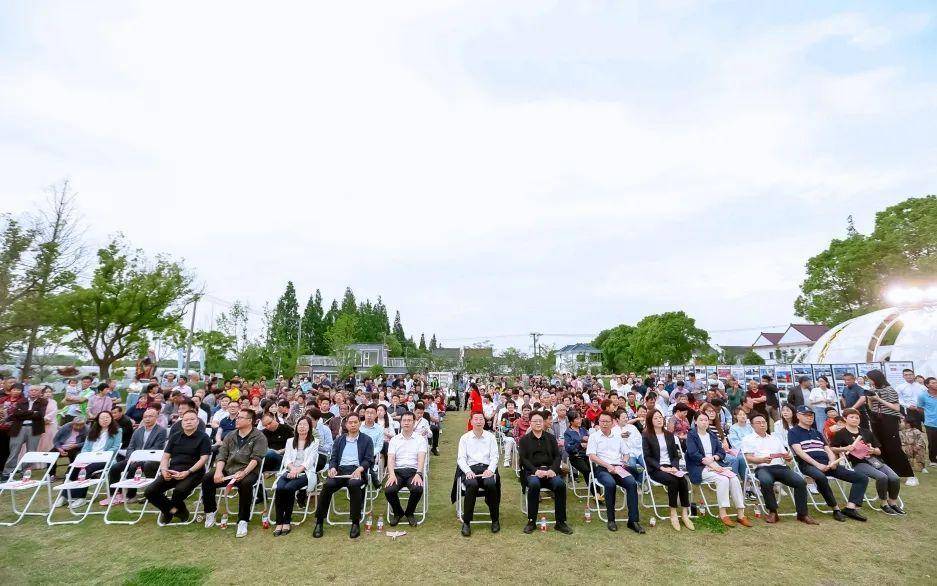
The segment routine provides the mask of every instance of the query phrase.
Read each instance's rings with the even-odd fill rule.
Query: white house
[[[815,324],[790,324],[784,332],[762,332],[752,345],[752,350],[762,357],[768,365],[789,363],[798,361],[800,356],[806,353],[821,336],[829,330],[828,326]]]
[[[589,344],[580,343],[565,346],[556,351],[556,357],[555,368],[557,372],[565,372],[576,373],[584,370],[591,373],[596,372],[600,372],[602,368],[602,354],[600,350]]]

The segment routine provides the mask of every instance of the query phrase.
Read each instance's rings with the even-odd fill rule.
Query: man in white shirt
[[[615,504],[617,487],[622,487],[626,493],[628,513],[627,527],[640,534],[646,533],[639,522],[638,495],[638,482],[625,467],[630,459],[630,452],[620,436],[612,433],[612,416],[603,412],[599,417],[599,431],[590,435],[587,444],[586,453],[593,465],[595,472],[595,480],[603,486],[607,516],[607,526],[610,531],[617,531]]]
[[[499,451],[494,434],[484,429],[485,419],[483,413],[474,413],[471,420],[472,430],[464,434],[460,439],[458,447],[457,464],[464,477],[463,483],[465,487],[461,534],[466,537],[470,536],[476,498],[480,487],[484,487],[484,497],[490,513],[492,534],[500,531],[499,517],[500,487],[497,471]]]
[[[424,482],[423,473],[428,447],[425,437],[414,432],[414,413],[406,412],[400,418],[401,432],[390,440],[388,448],[388,474],[384,492],[392,513],[387,520],[391,526],[397,526],[401,517],[405,517],[412,528],[418,524],[414,514],[422,496]],[[398,493],[403,488],[407,488],[409,492],[406,511],[402,508]]]
[[[895,386],[895,390],[898,392],[899,405],[905,409],[908,424],[917,429],[922,430],[923,413],[917,407],[918,399],[922,394],[927,392],[927,388],[922,384],[915,381],[915,373],[910,369],[904,369],[902,373],[905,382]]]
[[[775,523],[779,521],[777,500],[774,490],[774,482],[780,482],[794,489],[794,499],[798,520],[809,525],[815,525],[819,523],[807,514],[807,489],[803,476],[793,471],[787,463],[793,459],[779,436],[767,433],[767,419],[763,414],[757,413],[752,416],[751,423],[754,431],[743,439],[742,450],[749,464],[755,465],[755,475],[759,482],[765,506],[769,510],[764,520],[768,523]]]
[[[178,386],[172,387],[172,392],[179,391],[184,397],[191,398],[193,395],[193,390],[187,385],[187,376],[180,376]]]

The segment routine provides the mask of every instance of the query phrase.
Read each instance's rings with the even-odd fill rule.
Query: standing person
[[[802,376],[798,378],[798,385],[790,390],[787,399],[788,403],[795,412],[799,406],[806,405],[806,403],[811,391],[811,381],[809,376]]]
[[[845,454],[855,471],[865,475],[876,482],[877,494],[882,503],[881,510],[890,515],[905,515],[897,501],[901,484],[899,476],[879,458],[881,451],[879,442],[870,431],[859,427],[860,419],[859,412],[851,408],[844,411],[845,426],[834,434],[831,444],[834,453]]]
[[[54,438],[58,430],[57,418],[58,410],[57,404],[53,397],[53,389],[47,385],[42,385],[42,397],[47,403],[44,419],[45,423],[45,429],[40,439],[37,449],[44,452],[50,451],[53,445]]]
[[[114,404],[114,400],[109,395],[110,388],[106,382],[100,382],[97,387],[97,392],[88,398],[87,407],[89,418],[93,420],[101,411],[106,411],[110,412]]]
[[[90,388],[93,380],[91,376],[86,375],[80,379],[80,387],[70,381],[66,387],[64,400],[65,410],[62,421],[63,425],[72,419],[79,416],[85,417],[87,413],[87,405],[89,397],[93,394],[93,390]]]
[[[923,422],[928,442],[928,463],[932,466],[937,466],[937,377],[928,377],[925,381],[926,392],[918,396],[917,407],[923,411]]]
[[[843,377],[844,387],[841,398],[841,402],[844,409],[849,408],[857,410],[860,415],[860,427],[866,429],[870,429],[870,420],[865,389],[857,383],[856,376],[852,373],[846,373]]]
[[[414,432],[415,415],[407,411],[401,418],[401,432],[391,439],[388,449],[388,473],[384,493],[392,512],[388,519],[389,526],[396,526],[401,518],[405,517],[412,528],[418,525],[414,514],[423,494],[424,482],[423,474],[428,448],[426,438],[422,435]],[[406,511],[402,508],[398,492],[405,487],[409,489],[409,494]]]
[[[918,407],[918,399],[922,394],[926,393],[926,386],[920,382],[917,381],[913,370],[907,368],[902,371],[904,382],[895,387],[898,394],[898,401],[905,414],[906,421],[914,428],[921,430],[923,419],[923,414]]]
[[[750,380],[748,383],[748,388],[746,392],[746,396],[750,401],[753,413],[760,413],[769,418],[769,415],[767,405],[767,397],[762,387],[754,380]]]
[[[651,479],[665,487],[667,492],[671,524],[675,530],[680,531],[680,520],[690,531],[695,530],[695,526],[689,516],[689,484],[684,472],[678,469],[680,454],[677,441],[674,435],[665,429],[664,416],[655,408],[647,416],[643,438],[643,450],[648,473]],[[678,503],[680,515],[678,520]]]
[[[835,392],[831,387],[829,381],[826,376],[821,375],[817,380],[817,386],[812,389],[807,399],[807,404],[814,413],[815,417],[814,421],[818,430],[823,430],[827,419],[827,410],[831,407],[835,407],[837,399]]]
[[[762,382],[761,389],[767,398],[766,404],[769,417],[774,421],[779,421],[780,417],[779,410],[780,410],[779,389],[773,382],[771,375],[763,375],[761,378]]]
[[[161,511],[160,520],[164,525],[170,522],[175,515],[183,523],[189,519],[190,514],[185,504],[186,499],[203,479],[207,463],[211,453],[211,442],[206,434],[198,431],[199,418],[194,411],[187,411],[181,418],[181,432],[175,433],[169,437],[160,465],[161,471],[145,491],[146,499]],[[171,500],[164,495],[170,489],[174,489]],[[146,412],[156,421],[152,408]]]
[[[468,404],[467,406],[472,414],[477,413],[482,413],[484,416],[484,408],[482,398],[478,386],[475,382],[472,382],[469,387],[469,393]],[[470,416],[467,430],[471,430],[471,414]]]
[[[530,417],[530,431],[518,440],[518,449],[521,471],[521,477],[525,482],[527,493],[527,523],[523,530],[525,534],[530,534],[535,530],[539,506],[541,488],[552,491],[554,495],[556,530],[565,534],[572,534],[572,529],[566,524],[566,485],[560,474],[561,457],[556,439],[552,433],[547,433],[544,428],[545,415],[537,410]]]
[[[27,452],[36,451],[45,427],[46,400],[42,398],[42,389],[38,386],[31,386],[26,396],[22,396],[23,384],[17,383],[12,386],[13,395],[15,402],[12,410],[8,410],[9,430],[9,455],[2,473],[2,477],[5,482],[15,468],[20,456],[21,449],[25,446]]]
[[[871,383],[871,388],[867,394],[871,415],[871,428],[876,437],[881,444],[881,458],[899,477],[907,478],[907,485],[916,486],[918,482],[908,460],[901,447],[901,442],[899,434],[899,423],[901,419],[899,400],[897,391],[889,385],[885,376],[880,370],[874,369],[869,371],[866,375]]]
[[[350,538],[354,539],[360,536],[360,524],[365,485],[368,479],[363,474],[372,467],[374,459],[373,444],[369,436],[360,433],[360,417],[355,413],[350,413],[346,420],[346,432],[334,440],[329,460],[328,477],[321,491],[316,511],[316,522],[313,532],[313,538],[322,538],[325,518],[330,506],[333,494],[342,488],[348,488],[350,504],[350,516],[351,525],[349,533]]]
[[[479,489],[483,487],[485,492],[485,502],[488,507],[491,520],[491,533],[500,532],[499,514],[500,496],[500,478],[498,472],[498,447],[494,434],[484,429],[485,420],[483,415],[475,413],[471,415],[472,431],[465,433],[459,440],[457,456],[457,483],[460,475],[465,488],[462,518],[461,534],[466,537],[471,536],[471,523],[473,519],[476,499]]]

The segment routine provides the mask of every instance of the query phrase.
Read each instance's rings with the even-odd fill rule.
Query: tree
[[[148,335],[160,334],[180,321],[185,305],[191,300],[192,292],[189,285],[191,278],[180,265],[162,256],[157,257],[155,263],[149,262],[141,250],[130,250],[119,236],[97,252],[98,264],[88,286],[79,286],[49,299],[49,324],[73,333],[69,344],[74,348],[88,352],[99,369],[100,377],[107,378],[111,365],[134,352],[145,353]]]
[[[290,376],[294,373],[298,354],[297,346],[300,320],[296,295],[293,283],[288,281],[285,291],[280,297],[272,314],[268,317],[267,340],[267,350],[275,373],[281,373],[285,376]]]
[[[695,350],[706,346],[709,340],[708,333],[696,327],[694,319],[680,311],[648,316],[642,319],[628,338],[631,356],[632,371],[643,370],[651,366],[668,363],[673,364],[681,364],[689,360]]]
[[[358,362],[358,351],[349,347],[355,343],[356,316],[352,314],[342,313],[336,320],[326,335],[329,344],[331,355],[335,358],[339,370],[351,368],[353,372]]]
[[[374,307],[374,311],[380,320],[382,325],[382,333],[386,334],[390,333],[390,324],[386,307],[383,303],[381,296],[377,296],[377,301]]]
[[[375,343],[380,341],[385,337],[386,316],[382,316],[371,303],[369,299],[359,305],[356,316],[356,342]]]
[[[888,284],[897,281],[931,281],[937,273],[937,196],[930,195],[920,198],[910,198],[877,213],[873,232],[868,236],[858,233],[850,221],[845,239],[834,239],[826,250],[809,259],[806,266],[807,276],[801,285],[801,294],[795,302],[794,308],[797,314],[817,323],[835,324],[883,307],[882,295]]]
[[[741,356],[741,363],[745,365],[765,365],[765,360],[753,350],[750,350]]]
[[[602,360],[603,366],[607,372],[616,373],[626,372],[633,369],[634,360],[631,350],[631,335],[635,331],[634,327],[626,324],[622,324],[613,328],[601,331],[592,344],[594,346],[602,351]]]
[[[346,287],[340,310],[342,314],[354,315],[357,311],[357,306],[353,292],[350,287]]]
[[[438,347],[437,341],[436,338],[435,333],[434,333],[431,338],[429,345],[429,350],[431,351],[435,351]]]
[[[401,321],[399,309],[395,315],[392,331],[394,336],[402,346],[407,340]]]
[[[0,217],[2,231],[0,231],[0,354],[5,354],[13,343],[22,339],[23,327],[16,320],[16,306],[32,292],[32,287],[26,276],[26,254],[32,242],[34,234],[31,229],[25,227],[16,219],[9,216]]]
[[[335,322],[340,312],[337,301],[333,300],[331,305],[323,320],[323,324],[327,332]]]
[[[195,339],[196,344],[201,347],[204,353],[205,361],[203,368],[207,373],[224,372],[230,371],[234,363],[227,358],[229,354],[234,351],[235,345],[235,338],[222,332],[215,330],[196,332]]]
[[[233,339],[234,367],[239,373],[243,371],[247,357],[245,352],[250,343],[247,331],[250,306],[236,299],[227,312],[222,312],[216,320],[218,330]]]
[[[418,349],[423,352],[427,351],[427,348],[424,335],[425,334],[421,333],[419,344]]]
[[[323,322],[324,316],[324,312],[322,301],[321,292],[317,289],[314,295],[310,295],[303,313],[301,329],[302,330],[301,349],[301,353],[306,354],[314,354],[321,355],[327,353],[327,345],[325,341],[325,331]]]

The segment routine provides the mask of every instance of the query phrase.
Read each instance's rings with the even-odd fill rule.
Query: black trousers
[[[465,487],[462,518],[464,523],[472,523],[476,499],[480,488],[484,491],[483,495],[489,510],[492,522],[499,522],[500,493],[497,480],[497,473],[487,478],[482,478],[481,474],[488,468],[486,464],[477,464],[469,467],[476,476],[472,479],[462,479]]]
[[[121,476],[128,465],[128,459],[123,457],[120,461],[113,464],[109,471],[109,483],[112,485],[120,480]],[[139,464],[142,468],[144,475],[150,477],[154,476],[159,468],[159,462],[148,462]],[[124,489],[124,493],[128,498],[132,498],[136,496],[136,489]],[[111,487],[109,492],[111,496],[116,493],[117,489]]]
[[[565,523],[566,519],[566,494],[567,490],[566,485],[562,478],[558,475],[551,478],[540,478],[534,475],[527,476],[527,491],[528,521],[533,522],[537,520],[539,509],[539,504],[540,490],[545,489],[553,492],[555,505],[555,518],[557,523]]]
[[[291,479],[284,475],[280,477],[275,486],[274,500],[276,511],[276,525],[290,525],[292,518],[292,514],[298,490],[305,489],[308,483],[308,478],[304,472],[295,478]]]
[[[931,462],[937,462],[937,427],[931,427],[925,426],[924,429],[925,429],[928,443],[928,460]]]
[[[651,479],[660,484],[664,485],[667,491],[668,499],[668,506],[671,508],[677,508],[679,499],[679,506],[685,507],[689,506],[689,484],[687,476],[678,477],[658,469],[650,470],[649,468],[648,472]]]
[[[180,480],[165,480],[161,475],[145,489],[145,495],[148,501],[161,511],[167,513],[173,508],[180,510],[187,510],[184,503],[185,499],[189,496],[203,479],[205,470],[201,469]],[[171,498],[167,498],[166,493],[172,488],[173,493]]]
[[[412,468],[398,468],[394,470],[397,480],[396,484],[386,486],[384,490],[385,496],[395,516],[413,515],[423,495],[423,485],[417,486],[412,482],[418,471]],[[406,510],[402,509],[398,492],[405,487],[409,490],[409,495]]]
[[[440,428],[438,424],[431,424],[430,426],[432,434],[431,447],[433,449],[437,449],[439,441],[440,433]]]
[[[239,482],[234,485],[238,491],[238,521],[249,521],[251,510],[253,503],[253,489],[258,479],[259,471],[256,469],[246,476]],[[202,498],[206,513],[211,513],[217,510],[216,488],[226,486],[229,481],[224,481],[220,483],[216,483],[213,478],[214,472],[205,475],[202,484]]]
[[[350,503],[350,518],[353,524],[359,524],[363,502],[366,483],[368,476],[364,471],[358,479],[344,478],[327,478],[320,494],[316,511],[317,524],[323,522],[327,514],[334,493],[343,488],[348,488]],[[353,466],[339,466],[337,470],[340,475],[349,475],[358,467]]]
[[[787,466],[783,465],[768,465],[755,468],[755,475],[759,482],[765,505],[769,512],[777,512],[778,504],[774,489],[774,483],[779,482],[794,489],[794,497],[795,505],[798,516],[803,516],[807,514],[807,494],[806,483],[804,479]]]
[[[594,487],[591,481],[591,472],[589,462],[585,457],[578,455],[569,455],[569,462],[572,467],[581,474],[585,482],[589,488],[589,492],[590,494],[594,493]]]

